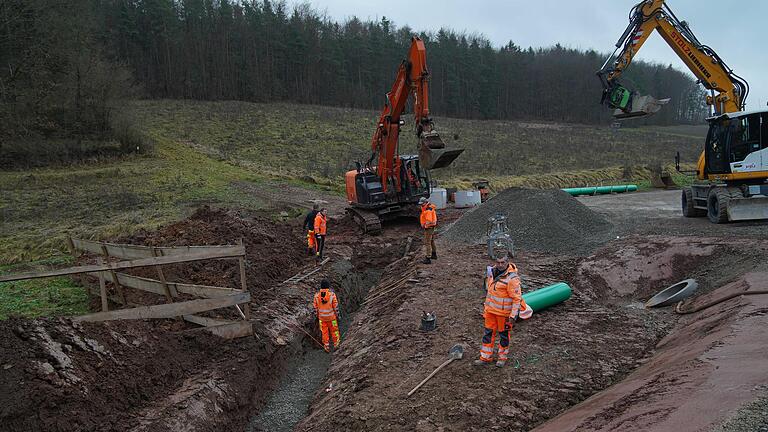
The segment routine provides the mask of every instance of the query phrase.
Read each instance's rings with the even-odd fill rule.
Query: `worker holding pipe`
[[[315,216],[314,223],[314,232],[316,244],[316,257],[318,262],[322,260],[323,256],[324,246],[327,230],[327,209],[322,208],[319,213]]]
[[[330,352],[330,340],[332,336],[334,351],[340,343],[340,336],[338,324],[338,301],[336,295],[330,288],[330,282],[326,279],[322,279],[320,286],[320,290],[315,294],[313,302],[314,308],[317,316],[322,337],[325,352]]]
[[[304,228],[307,232],[307,250],[308,254],[315,255],[317,251],[316,250],[316,245],[314,229],[314,222],[315,218],[319,211],[319,206],[316,202],[311,209],[307,214],[304,221]]]
[[[498,335],[499,342],[497,367],[503,367],[506,363],[508,357],[511,332],[513,325],[519,314],[524,319],[531,317],[532,311],[522,299],[520,277],[516,266],[509,261],[508,255],[502,254],[496,258],[494,265],[487,267],[484,282],[486,297],[484,305],[484,332],[480,354],[480,358],[473,363],[478,366],[487,365],[492,362],[496,336]]]
[[[421,207],[420,222],[425,234],[424,241],[426,248],[426,257],[423,262],[425,264],[430,264],[432,259],[437,259],[436,249],[434,235],[435,229],[437,225],[437,221],[436,206],[430,202],[426,197],[421,197],[418,202]]]

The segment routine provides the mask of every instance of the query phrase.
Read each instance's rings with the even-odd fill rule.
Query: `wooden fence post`
[[[119,298],[123,305],[127,305],[127,303],[123,288],[119,281],[115,271],[111,269],[110,272],[111,272],[112,280],[115,285],[118,294],[118,298]],[[105,258],[108,262],[109,256],[108,250],[105,245],[102,245],[101,248]]]
[[[103,272],[99,272],[99,280],[100,292],[102,311],[107,313],[108,309],[108,301],[107,296],[105,279],[103,275]],[[97,257],[97,264],[103,264],[103,260],[101,257]]]
[[[173,297],[162,270],[162,266],[156,266],[159,280],[163,286],[165,293],[167,303],[173,303]],[[162,252],[159,252],[157,248],[153,248],[153,254],[155,257],[162,256]]]
[[[243,293],[248,293],[247,285],[245,263],[245,255],[239,257],[239,264],[241,284],[241,289]],[[243,314],[245,319],[248,320],[250,319],[250,303],[244,303],[243,306]],[[244,247],[244,243],[243,238],[239,238],[239,245]]]

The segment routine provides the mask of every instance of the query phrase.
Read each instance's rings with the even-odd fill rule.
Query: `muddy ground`
[[[488,263],[482,246],[443,243],[441,257],[435,265],[418,265],[418,275],[400,291],[363,307],[343,349],[334,359],[323,387],[333,390],[317,392],[310,414],[296,429],[303,431],[359,430],[530,430],[536,427],[546,431],[577,430],[703,430],[723,424],[745,404],[763,396],[760,385],[768,384],[768,367],[761,352],[768,318],[764,305],[768,297],[746,297],[691,315],[677,315],[669,309],[645,310],[642,303],[664,287],[690,276],[700,281],[699,293],[714,299],[733,291],[764,289],[766,274],[757,272],[768,264],[768,232],[764,224],[746,223],[713,227],[703,220],[688,221],[670,213],[656,214],[645,201],[673,206],[679,198],[679,191],[630,195],[636,206],[614,205],[622,196],[601,197],[599,203],[583,202],[609,219],[618,235],[589,256],[522,251],[515,257],[527,290],[561,280],[573,286],[573,296],[568,301],[516,325],[513,335],[512,359],[505,369],[471,367],[470,362],[478,357],[482,327],[482,269]],[[454,363],[410,398],[405,394],[447,357],[450,346],[463,343],[467,359]],[[421,311],[436,311],[439,328],[426,334],[418,329]],[[717,408],[715,402],[721,394],[731,399]],[[696,418],[694,429],[686,427],[686,419]],[[749,343],[748,334],[756,334],[755,344]]]
[[[304,238],[299,219],[279,223],[273,215],[203,208],[186,221],[117,241],[157,245],[246,243],[254,336],[225,342],[176,320],[76,325],[67,320],[11,320],[0,322],[0,430],[158,430],[338,431],[343,430],[656,430],[757,430],[768,415],[764,412],[768,371],[763,349],[768,341],[768,296],[743,296],[694,314],[679,315],[668,309],[645,310],[642,302],[659,290],[688,276],[698,279],[700,297],[690,302],[690,308],[729,293],[767,288],[768,228],[756,222],[714,226],[703,220],[682,219],[675,213],[679,190],[584,198],[578,201],[558,197],[557,213],[577,208],[582,217],[556,216],[547,200],[535,201],[518,190],[513,197],[531,215],[548,215],[519,230],[526,237],[514,259],[521,271],[524,292],[564,280],[574,289],[571,299],[514,326],[511,359],[506,368],[474,368],[470,364],[478,355],[482,326],[482,270],[488,262],[483,245],[451,240],[447,234],[439,242],[438,261],[422,265],[421,231],[411,220],[386,223],[382,236],[366,237],[342,214],[344,200],[327,196],[321,198],[332,211],[327,254],[332,260],[319,271],[297,284],[282,283],[291,275],[315,268],[314,259],[303,254]],[[343,339],[340,349],[329,358],[316,347],[317,330],[309,303],[321,278],[330,278],[341,300]],[[238,287],[237,262],[221,260],[167,268],[169,280]],[[448,348],[459,342],[465,349],[465,358],[452,364],[408,399],[405,394],[447,357]],[[589,248],[566,248],[587,218],[606,222]],[[443,234],[458,220],[467,221],[472,213],[450,209],[438,213]],[[277,210],[311,206],[310,195],[296,194],[275,204]],[[422,311],[435,311],[439,327],[430,333],[418,330]],[[134,293],[132,299],[145,304],[164,300]],[[461,229],[483,231],[482,219]],[[234,317],[234,311],[220,310],[215,316]],[[557,220],[557,226],[547,230],[547,220]]]

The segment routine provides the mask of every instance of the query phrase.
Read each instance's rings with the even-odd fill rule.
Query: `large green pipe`
[[[638,191],[637,185],[627,184],[629,185],[621,185],[607,186],[593,187],[567,188],[561,189],[565,192],[573,196],[602,194],[619,193]]]
[[[528,305],[532,308],[534,312],[538,312],[542,310],[560,303],[568,299],[571,295],[571,288],[565,282],[561,282],[526,293],[522,296],[526,303]]]

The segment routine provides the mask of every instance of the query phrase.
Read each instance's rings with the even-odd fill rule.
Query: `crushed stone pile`
[[[487,242],[488,219],[498,213],[506,214],[509,229],[516,249],[520,249],[569,255],[580,255],[590,253],[611,239],[615,238],[613,225],[602,215],[593,211],[568,194],[560,190],[540,190],[515,188],[505,190],[466,214],[447,229],[441,237],[448,242],[474,244]]]

